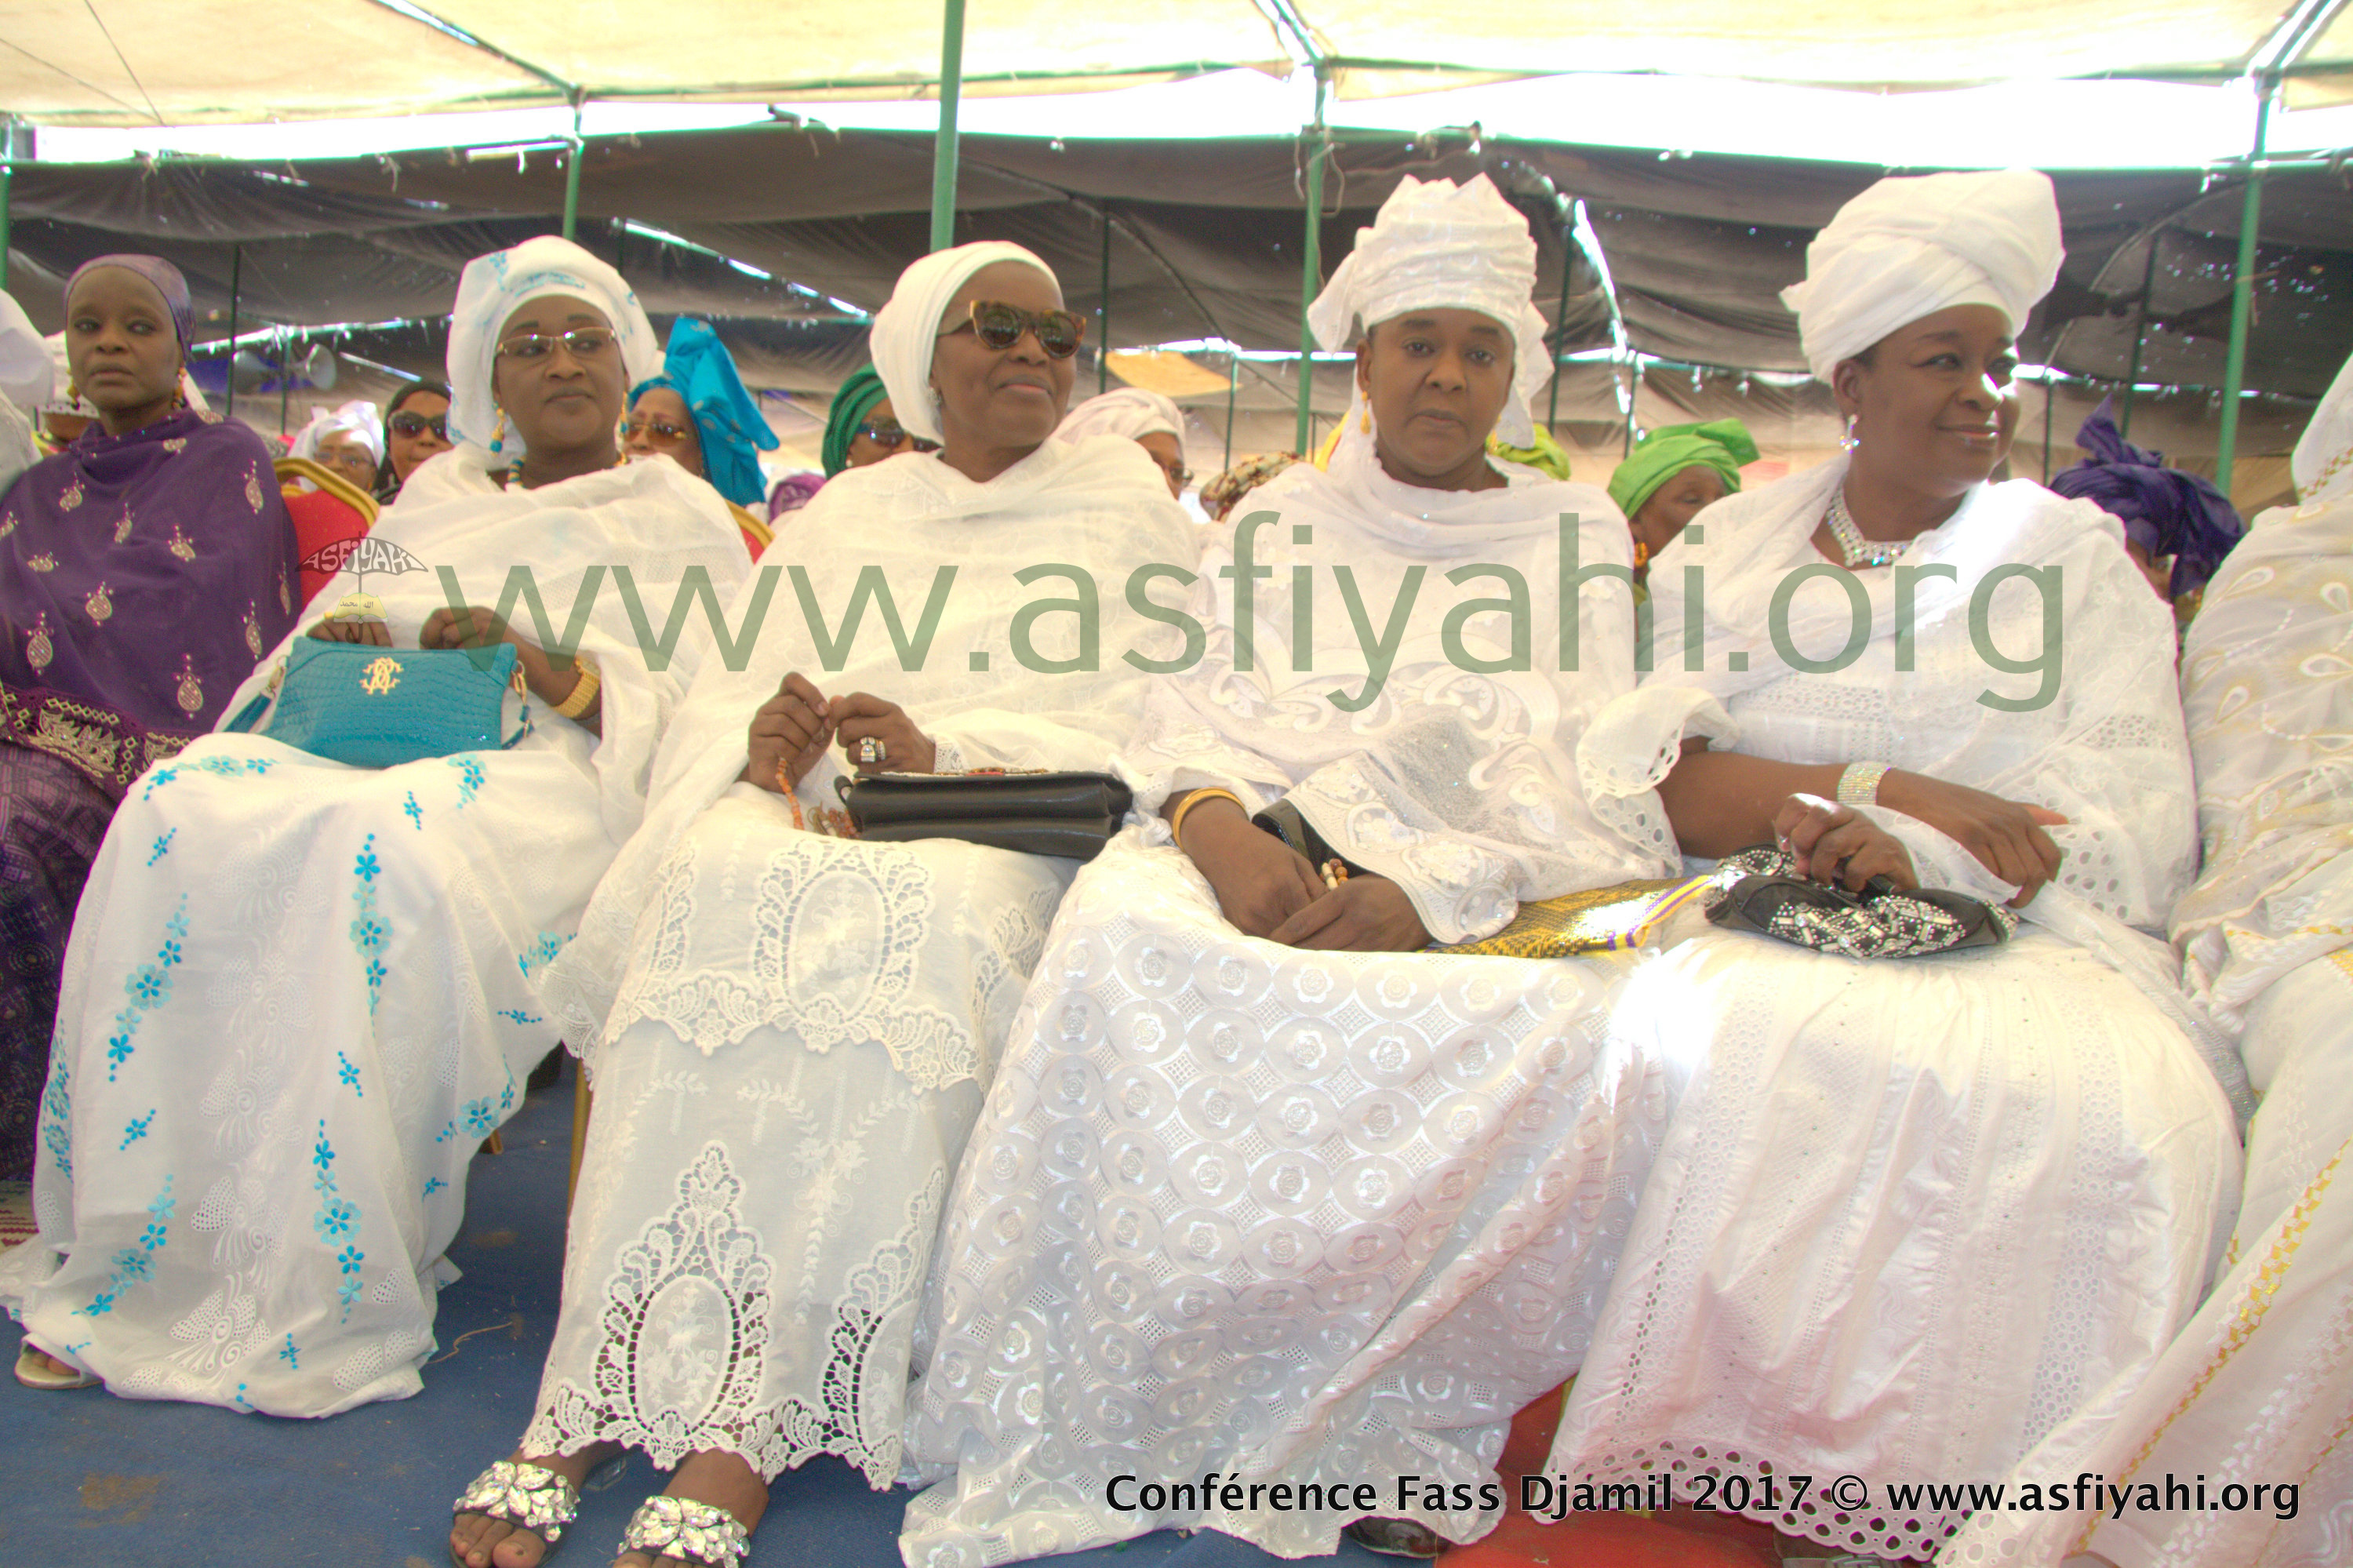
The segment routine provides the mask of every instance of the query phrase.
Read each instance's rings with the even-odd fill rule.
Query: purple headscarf
[[[250,428],[184,409],[145,428],[112,437],[94,423],[68,450],[34,464],[0,498],[0,741],[60,757],[116,798],[148,765],[211,728],[241,681],[294,624],[300,576],[293,529],[267,450]]]
[[[2110,398],[2105,400],[2076,433],[2076,444],[2093,455],[2084,461],[2052,476],[2049,487],[2063,496],[2090,500],[2123,522],[2128,537],[2155,557],[2173,556],[2168,596],[2178,599],[2204,586],[2244,531],[2244,524],[2226,497],[2205,478],[2164,466],[2162,454],[2126,442],[2113,419]]]
[[[78,267],[68,280],[64,295],[69,300],[74,286],[84,275],[98,268],[112,267],[129,270],[145,279],[156,289],[169,309],[183,352],[192,345],[193,313],[191,295],[183,273],[173,264],[158,257],[133,253],[118,253],[100,256]]]

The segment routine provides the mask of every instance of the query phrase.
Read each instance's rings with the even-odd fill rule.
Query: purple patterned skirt
[[[116,807],[116,800],[74,766],[55,757],[0,739],[0,1180],[22,1179],[31,1175],[40,1098],[47,1076],[63,958],[80,893]]]

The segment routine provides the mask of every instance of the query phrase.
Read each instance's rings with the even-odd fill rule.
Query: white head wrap
[[[635,295],[618,273],[575,243],[544,235],[469,261],[461,273],[452,316],[447,362],[452,397],[448,428],[453,440],[487,448],[498,421],[492,378],[499,332],[514,312],[533,300],[559,294],[579,298],[603,312],[616,334],[626,370],[626,386],[633,386],[662,370],[663,350]],[[497,450],[503,460],[522,452],[523,440],[511,422]]]
[[[2353,360],[2348,360],[2330,385],[2292,453],[2291,471],[2299,500],[2306,504],[2335,497],[2353,488]]]
[[[1072,441],[1097,435],[1114,435],[1134,440],[1155,433],[1171,434],[1182,440],[1185,417],[1175,402],[1165,395],[1139,387],[1126,387],[1110,390],[1074,406],[1056,432],[1060,439]]]
[[[37,409],[48,401],[54,383],[53,367],[47,345],[15,297],[0,291],[0,397],[26,409]]]
[[[1799,315],[1803,350],[1814,376],[1827,382],[1835,366],[1913,322],[1951,306],[1980,302],[2002,311],[2013,334],[2021,331],[2033,306],[2052,289],[2063,257],[2061,220],[2051,179],[2032,169],[1883,178],[1848,202],[1808,247],[1806,279],[1782,291],[1783,302]]]
[[[936,442],[944,440],[938,411],[938,396],[930,384],[933,357],[944,311],[959,289],[982,269],[999,262],[1017,262],[1034,267],[1060,287],[1051,270],[1039,256],[1018,245],[997,240],[970,243],[934,252],[917,260],[902,273],[888,302],[874,317],[868,350],[902,427],[920,438]]]
[[[1459,186],[1445,179],[1424,183],[1408,175],[1381,207],[1371,228],[1358,229],[1355,245],[1309,309],[1308,323],[1325,349],[1350,348],[1366,330],[1414,310],[1456,307],[1485,314],[1513,332],[1515,348],[1512,393],[1497,423],[1497,433],[1511,445],[1526,446],[1534,440],[1529,400],[1553,372],[1542,317],[1532,303],[1537,248],[1525,217],[1508,204],[1482,173]]]
[[[385,454],[385,440],[382,423],[374,404],[358,398],[332,409],[319,409],[293,440],[290,456],[315,460],[322,440],[332,432],[351,434],[382,463]]]

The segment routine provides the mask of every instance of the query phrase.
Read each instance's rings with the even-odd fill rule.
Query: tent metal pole
[[[1630,355],[1628,362],[1630,374],[1627,407],[1622,455],[1630,458],[1634,441],[1637,404],[1643,373],[1640,356]]]
[[[234,415],[237,342],[239,326],[242,246],[238,243],[232,246],[231,293],[229,310],[229,353],[228,374],[224,411],[224,418]]]
[[[958,143],[957,118],[962,82],[962,60],[965,24],[965,0],[944,0],[938,132],[935,139],[930,242],[933,251],[947,249],[955,243],[955,207],[957,185]]]
[[[0,289],[6,289],[9,280],[9,249],[11,242],[11,201],[16,121],[13,116],[0,116]]]
[[[2042,429],[2042,481],[2047,487],[2052,474],[2052,450],[2053,405],[2055,395],[2055,382],[2047,376],[2044,380],[2045,402]]]
[[[568,242],[575,238],[585,140],[583,133],[583,95],[575,90],[573,97],[574,121],[566,167],[566,182],[561,236]]]
[[[2259,79],[2256,125],[2242,219],[2240,243],[2234,277],[2229,346],[2217,446],[2217,488],[2227,497],[2231,493],[2249,324],[2264,170],[2263,164],[2271,101],[2278,85],[2275,77]]]
[[[1103,226],[1099,296],[1098,396],[1108,391],[1108,355],[1110,351],[1109,318],[1111,249],[1112,228],[1109,203],[1103,203],[1099,209]]]
[[[2119,423],[2119,433],[2125,437],[2129,437],[2136,390],[2142,366],[2158,249],[2161,237],[2161,229],[2152,231],[2148,238],[2148,250],[2136,324],[2135,335]]]
[[[1225,432],[1225,453],[1222,471],[1232,468],[1233,435],[1239,384],[1239,352],[1229,353],[1229,384],[1228,415]]]
[[[1571,235],[1563,232],[1564,253],[1559,303],[1556,313],[1552,357],[1552,376],[1546,420],[1547,432],[1556,435],[1557,402],[1562,369],[1562,352],[1566,339],[1566,311],[1569,297],[1575,247]]]
[[[1320,59],[1314,65],[1315,79],[1314,116],[1308,133],[1312,136],[1306,176],[1306,207],[1303,262],[1303,290],[1300,319],[1302,349],[1299,374],[1295,433],[1298,451],[1303,455],[1310,453],[1311,409],[1315,338],[1308,321],[1308,309],[1322,287],[1320,236],[1324,194],[1324,164],[1330,143],[1325,126],[1326,67]]]

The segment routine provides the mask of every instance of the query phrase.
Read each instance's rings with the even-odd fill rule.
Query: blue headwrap
[[[2063,496],[2090,500],[2123,522],[2128,536],[2156,558],[2174,557],[2168,593],[2176,599],[2204,585],[2245,529],[2240,516],[2214,484],[2202,477],[2164,466],[2162,454],[2126,442],[2111,415],[2111,400],[2105,399],[2077,432],[2076,444],[2092,455],[2084,461],[2051,476],[2050,488]]]
[[[776,450],[780,443],[745,387],[727,349],[706,322],[682,316],[675,320],[669,337],[662,373],[639,383],[628,394],[631,405],[648,389],[661,386],[677,393],[686,404],[698,429],[706,479],[726,500],[746,507],[765,503],[767,488],[755,452]]]

